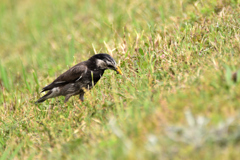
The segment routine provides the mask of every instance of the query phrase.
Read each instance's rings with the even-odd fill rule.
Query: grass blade
[[[28,90],[31,92],[31,88],[28,82],[27,81],[26,71],[24,66],[23,65],[22,63],[22,71],[25,84]]]
[[[14,158],[22,147],[23,145],[23,143],[22,143],[18,145],[11,155],[9,159],[10,160],[14,159]]]
[[[7,75],[7,71],[6,70],[1,63],[1,60],[0,62],[0,70],[1,76],[0,74],[0,79],[2,79],[4,87],[8,90],[10,89],[10,85],[9,80]]]

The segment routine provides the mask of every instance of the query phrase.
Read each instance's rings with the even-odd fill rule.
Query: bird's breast
[[[91,75],[91,79],[94,81],[94,85],[95,84],[99,81],[102,76],[104,72],[104,70],[95,70],[97,71],[93,71]]]
[[[82,82],[91,86],[96,84],[100,79],[102,76],[104,72],[104,70],[94,70],[87,72],[83,77]]]

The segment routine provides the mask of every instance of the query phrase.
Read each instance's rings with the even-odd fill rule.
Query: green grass
[[[17,1],[1,0],[0,5],[0,98],[0,159],[190,159],[237,159],[240,155],[239,149],[240,131],[240,97],[239,69],[240,59],[240,8],[238,0],[224,0],[220,1],[210,0],[156,1],[152,0],[124,1],[102,1],[92,0],[80,1],[72,0],[56,1],[41,0],[31,1],[27,0]],[[63,97],[51,99],[39,105],[33,103],[39,98],[41,89],[70,67],[77,63],[87,59],[92,55],[100,52],[105,52],[111,54],[119,64],[124,72],[124,76],[117,75],[111,71],[107,71],[95,87],[87,94],[83,103],[79,104],[78,97],[71,98],[65,106]],[[236,83],[232,79],[232,72],[238,72]]]

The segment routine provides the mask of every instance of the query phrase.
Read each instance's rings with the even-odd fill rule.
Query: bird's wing
[[[86,66],[82,64],[77,64],[79,65],[76,65],[68,70],[62,74],[55,80],[54,79],[54,83],[67,83],[74,82],[80,80],[83,75],[84,74],[86,73],[88,69],[87,66]]]
[[[61,86],[66,84],[78,81],[82,78],[83,75],[87,73],[88,69],[84,62],[80,63],[74,66],[62,74],[52,82],[52,83],[47,86],[43,88],[42,92],[49,90],[50,90],[55,87]]]

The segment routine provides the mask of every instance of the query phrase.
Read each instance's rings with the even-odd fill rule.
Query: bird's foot
[[[82,104],[82,100],[78,99],[78,103],[81,105]]]

